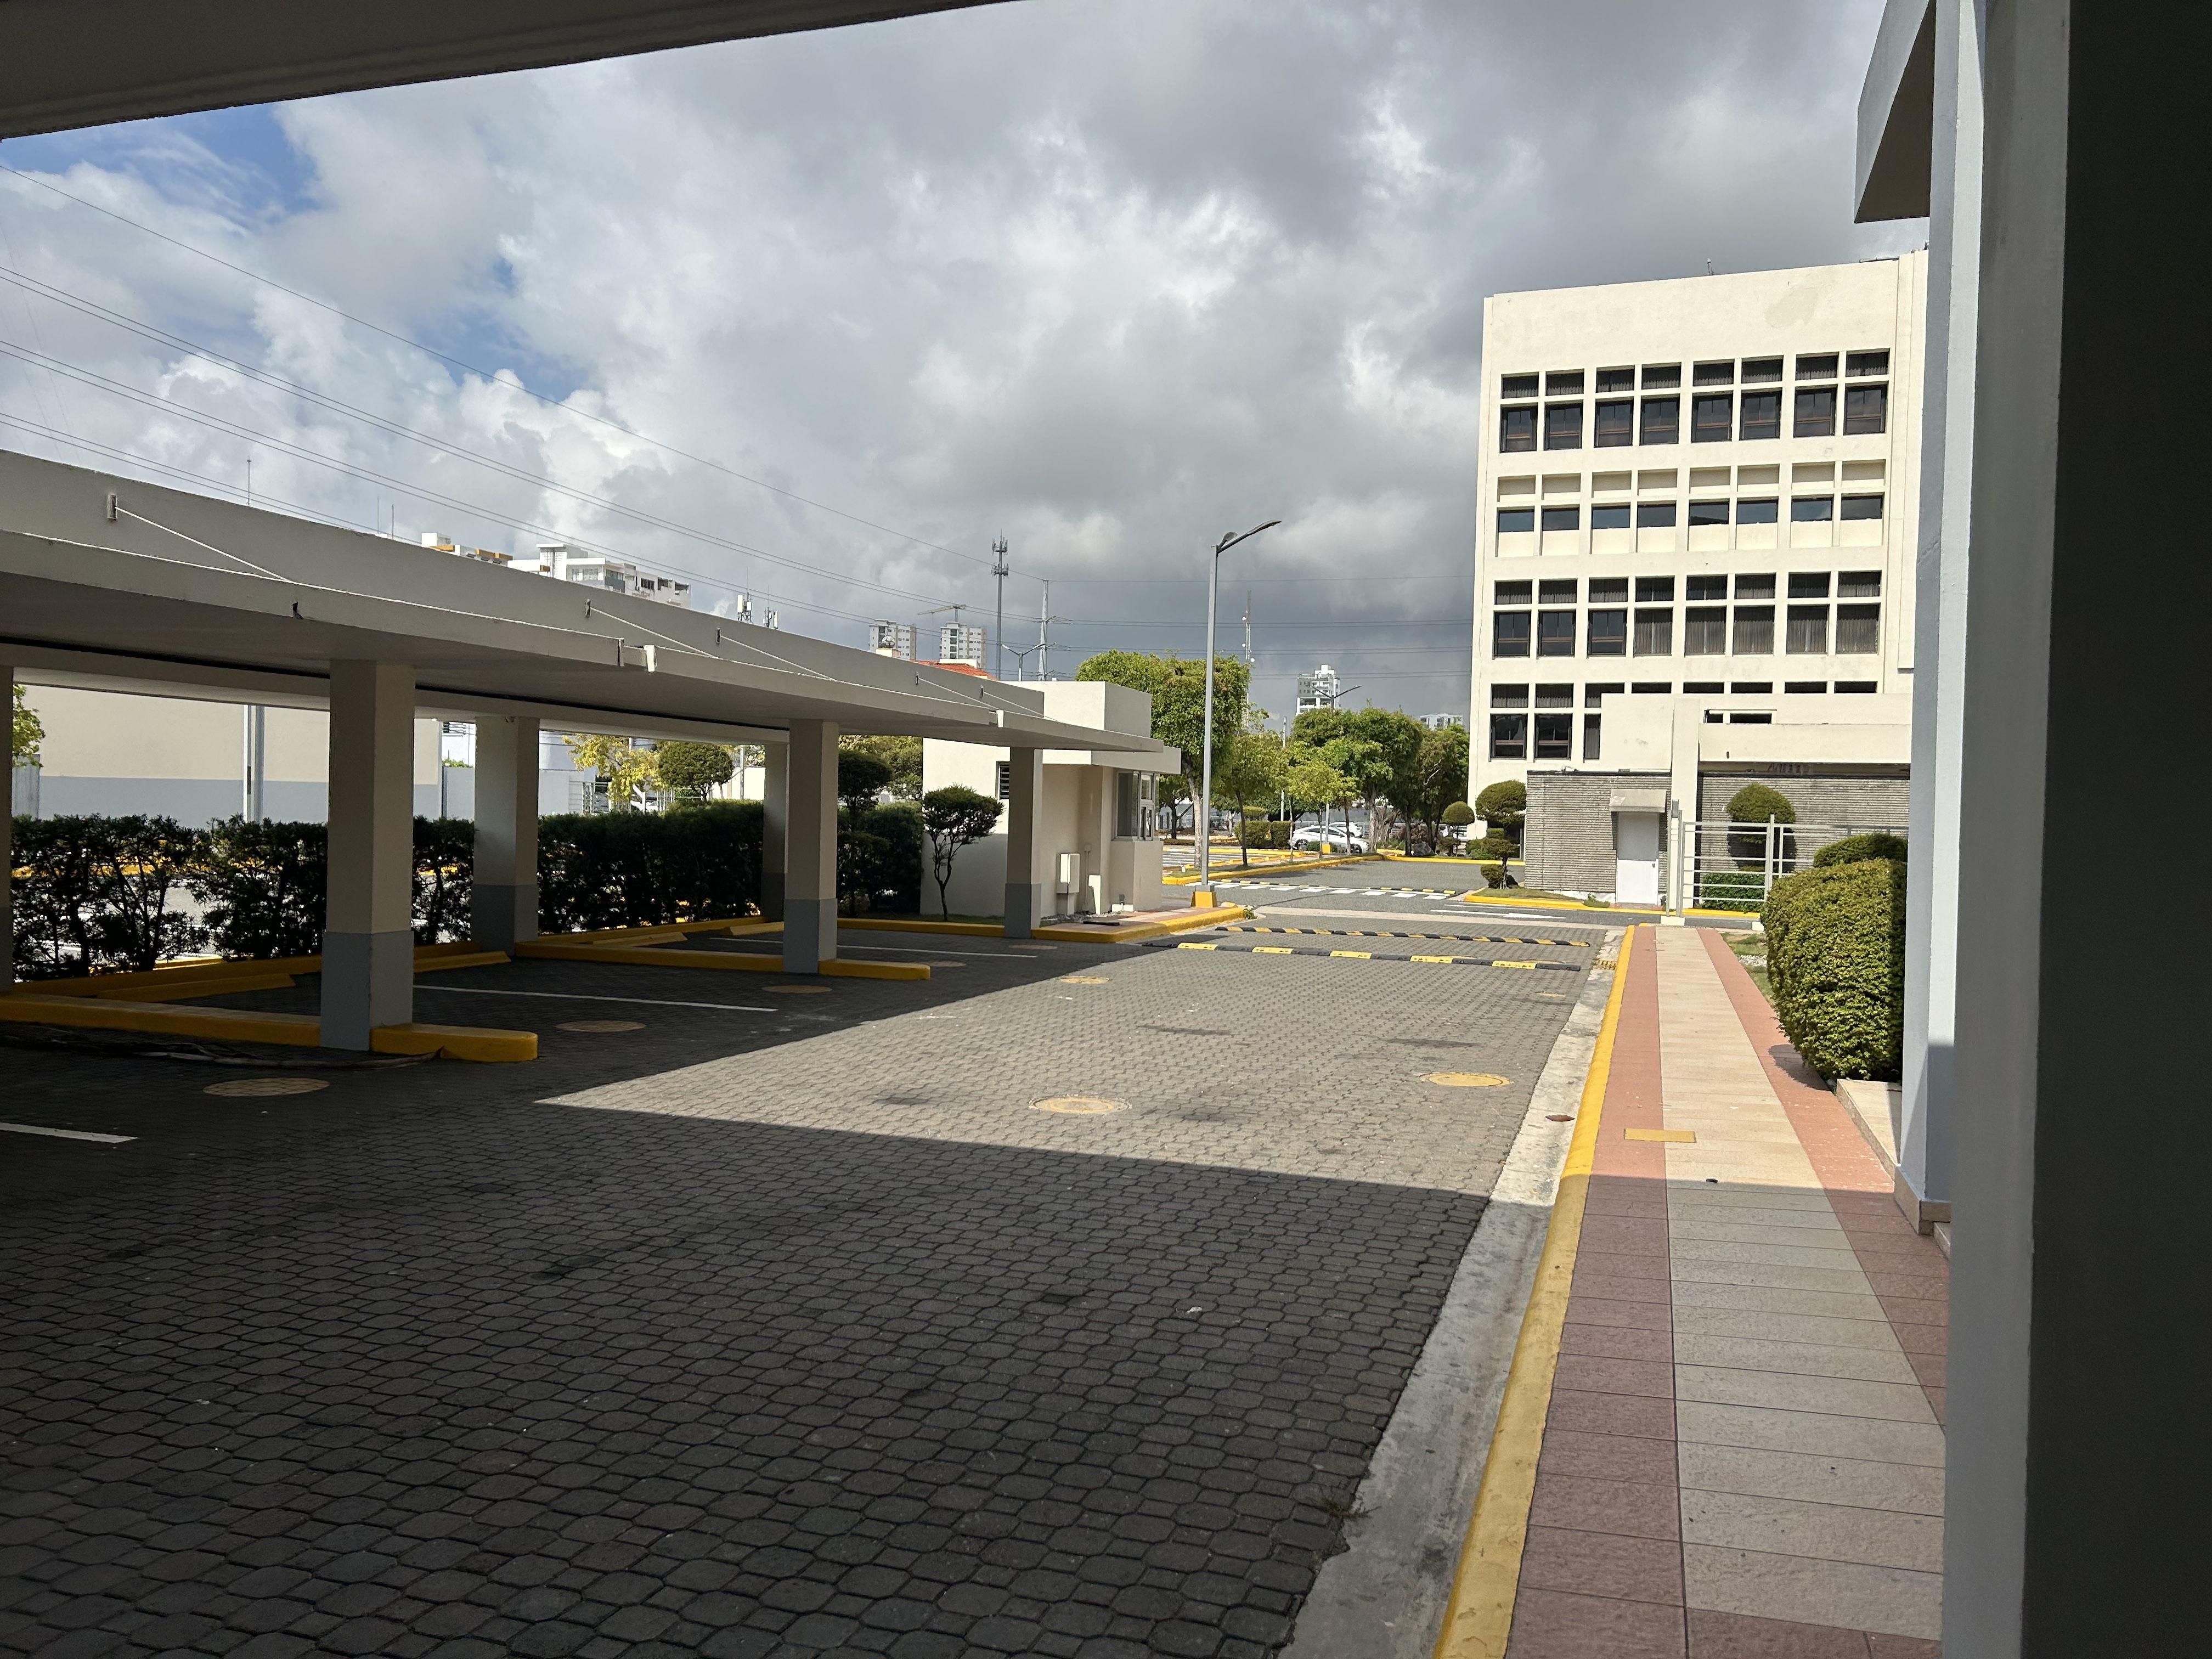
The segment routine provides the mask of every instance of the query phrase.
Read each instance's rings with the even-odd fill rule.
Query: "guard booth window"
[[[1156,778],[1152,775],[1125,771],[1116,773],[1116,837],[1126,839],[1153,840],[1156,834]]]

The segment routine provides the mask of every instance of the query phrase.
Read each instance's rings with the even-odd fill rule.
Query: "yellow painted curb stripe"
[[[1518,1340],[1476,1500],[1433,1659],[1503,1659],[1509,1639],[1540,1452],[1548,1410],[1625,987],[1632,929],[1623,938],[1620,959],[1589,1072],[1546,1240]]]
[[[1450,956],[1431,955],[1417,955],[1411,957],[1413,962],[1437,963],[1453,963],[1458,961],[1457,957]]]
[[[1182,951],[1216,951],[1218,947],[1215,943],[1196,943],[1185,941],[1177,943],[1176,949]]]
[[[1363,959],[1371,959],[1373,953],[1369,951],[1333,951],[1328,953],[1332,957]]]
[[[1494,960],[1489,964],[1494,968],[1504,969],[1534,969],[1538,966],[1537,963],[1531,961],[1516,961]]]
[[[1252,954],[1294,954],[1293,947],[1255,946]]]

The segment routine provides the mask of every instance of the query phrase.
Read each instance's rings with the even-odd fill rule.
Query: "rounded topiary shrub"
[[[1776,789],[1763,784],[1751,783],[1740,789],[1729,799],[1727,809],[1729,818],[1735,823],[1763,824],[1771,819],[1787,825],[1796,823],[1796,809],[1789,799]]]
[[[1821,868],[1873,860],[1905,860],[1908,854],[1907,842],[1901,837],[1881,831],[1841,838],[1820,848],[1814,856],[1814,867]]]
[[[1493,832],[1514,836],[1526,817],[1528,799],[1526,786],[1519,781],[1507,780],[1490,785],[1478,794],[1473,808]]]
[[[1899,860],[1869,860],[1802,872],[1777,881],[1762,913],[1768,938],[1767,966],[1777,1012],[1785,1033],[1809,1065],[1826,1077],[1895,1080],[1899,1074],[1904,1003],[1906,866]]]

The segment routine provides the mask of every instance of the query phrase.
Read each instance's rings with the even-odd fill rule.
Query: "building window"
[[[1836,393],[1833,386],[1798,388],[1795,394],[1793,427],[1793,435],[1798,438],[1831,437],[1835,433]]]
[[[1627,689],[1621,683],[1590,684],[1585,686],[1584,706],[1590,708],[1601,708],[1604,697],[1609,695],[1615,696],[1622,694]]]
[[[1673,612],[1671,609],[1638,610],[1635,621],[1635,654],[1639,657],[1672,655],[1672,626]]]
[[[1815,498],[1794,498],[1791,501],[1790,519],[1793,523],[1829,522],[1833,517],[1833,498],[1826,496]]]
[[[1773,685],[1771,682],[1735,682],[1729,686],[1730,694],[1736,696],[1765,696],[1772,694]]]
[[[1771,599],[1776,594],[1776,578],[1771,574],[1738,575],[1735,580],[1735,597],[1738,601],[1748,600]]]
[[[1735,367],[1732,361],[1698,362],[1694,368],[1693,385],[1697,386],[1731,386],[1735,380]]]
[[[1733,397],[1724,393],[1696,397],[1692,401],[1692,442],[1727,441],[1732,435]]]
[[[1635,512],[1638,528],[1674,528],[1677,519],[1677,504],[1672,501],[1639,503]]]
[[[1674,579],[1670,576],[1650,576],[1636,579],[1636,598],[1638,603],[1671,603],[1674,596]]]
[[[1729,503],[1725,501],[1692,501],[1688,507],[1688,523],[1692,527],[1702,526],[1726,526],[1729,520]]]
[[[1577,612],[1571,610],[1541,611],[1539,616],[1538,654],[1543,657],[1571,656],[1575,654],[1577,623]]]
[[[1773,648],[1774,607],[1771,605],[1736,605],[1734,615],[1734,654],[1758,656],[1771,654]]]
[[[1778,501],[1771,498],[1740,500],[1735,505],[1735,519],[1738,525],[1771,525],[1778,522]]]
[[[1881,574],[1879,570],[1844,572],[1838,576],[1838,596],[1841,599],[1879,599],[1881,590]]]
[[[1724,693],[1725,688],[1723,682],[1684,682],[1682,689],[1684,694],[1691,696],[1719,695]],[[1718,723],[1721,718],[1717,711],[1707,711],[1706,723]]]
[[[1536,410],[1533,404],[1505,408],[1501,412],[1500,451],[1506,453],[1531,452],[1536,448]]]
[[[1724,606],[1689,606],[1684,611],[1684,656],[1694,656],[1726,654],[1727,613]]]
[[[1670,682],[1639,682],[1632,684],[1632,691],[1638,695],[1669,695],[1673,689]]]
[[[1647,397],[1642,401],[1640,441],[1644,445],[1671,445],[1679,441],[1680,397]]]
[[[1641,386],[1645,392],[1680,388],[1681,383],[1680,365],[1677,363],[1663,365],[1645,365],[1642,370]]]
[[[1544,447],[1547,450],[1564,450],[1577,449],[1582,447],[1583,404],[1575,403],[1546,404]]]
[[[1854,351],[1847,355],[1846,374],[1850,378],[1887,376],[1890,354],[1886,350]]]
[[[1887,386],[1849,386],[1845,392],[1844,431],[1847,434],[1881,434],[1886,430]]]
[[[1540,714],[1535,716],[1535,759],[1572,759],[1572,747],[1574,717],[1570,714]]]
[[[1523,611],[1498,611],[1493,614],[1493,656],[1499,658],[1527,657],[1529,653],[1531,620],[1529,612]]]
[[[1826,682],[1784,682],[1784,691],[1789,695],[1805,695],[1825,694],[1827,690]]]
[[[1885,496],[1877,495],[1844,495],[1841,501],[1841,518],[1844,520],[1880,520],[1883,516]]]
[[[1504,375],[1501,383],[1501,396],[1506,399],[1534,398],[1539,393],[1539,377],[1534,374]]]
[[[1796,378],[1801,380],[1832,380],[1837,375],[1838,358],[1835,353],[1798,356],[1796,365]]]
[[[1533,599],[1533,583],[1529,580],[1498,580],[1494,585],[1494,605],[1499,607],[1530,605]]]
[[[1825,605],[1793,605],[1788,607],[1785,648],[1788,654],[1826,654],[1827,650],[1829,608]]]
[[[1875,682],[1854,681],[1850,682],[1836,682],[1832,690],[1838,694],[1873,694],[1878,690]]]
[[[1835,652],[1838,654],[1873,654],[1879,651],[1879,605],[1864,604],[1838,605]]]
[[[1592,657],[1626,655],[1627,612],[1625,609],[1594,609],[1588,612],[1587,654]]]
[[[1572,605],[1577,602],[1578,583],[1573,579],[1561,580],[1545,580],[1540,585],[1540,602],[1546,605]]]
[[[1490,718],[1490,755],[1492,758],[1525,759],[1528,715],[1522,714],[1494,714]]]
[[[1564,506],[1560,507],[1547,507],[1542,509],[1541,526],[1546,532],[1564,531],[1576,531],[1580,528],[1581,511],[1579,506]]]
[[[1011,761],[1001,761],[997,763],[995,774],[997,799],[1003,801],[1011,800],[1012,794]]]
[[[1594,409],[1593,447],[1628,447],[1633,441],[1633,404],[1631,400],[1598,401]]]
[[[1584,714],[1583,724],[1583,757],[1586,762],[1601,758],[1601,715],[1593,713]]]
[[[1829,596],[1830,577],[1828,572],[1794,572],[1789,576],[1788,594],[1791,599],[1825,599]]]
[[[1723,575],[1691,575],[1686,578],[1685,598],[1691,602],[1711,601],[1724,601],[1727,598],[1728,578]]]
[[[1603,368],[1596,372],[1595,390],[1600,394],[1633,392],[1636,388],[1636,370],[1632,368]]]
[[[1494,708],[1526,708],[1528,705],[1529,688],[1527,684],[1492,685],[1490,705]]]
[[[1781,394],[1778,392],[1747,392],[1742,398],[1739,435],[1744,441],[1778,439],[1780,434]]]
[[[1741,377],[1746,385],[1781,381],[1783,378],[1783,359],[1778,357],[1754,360],[1745,360],[1742,364]]]
[[[1535,688],[1535,707],[1539,709],[1571,708],[1575,706],[1574,686],[1571,684],[1539,684]]]
[[[1589,580],[1588,597],[1590,604],[1613,603],[1625,603],[1628,598],[1629,589],[1627,578],[1594,578]]]
[[[1548,372],[1546,376],[1546,396],[1581,398],[1584,391],[1585,385],[1583,371]]]
[[[1534,526],[1534,509],[1530,507],[1500,507],[1497,514],[1497,531],[1501,534],[1533,532]]]
[[[1771,712],[1739,712],[1730,714],[1728,717],[1728,722],[1732,725],[1770,725],[1773,722]]]
[[[1617,504],[1594,504],[1590,511],[1590,523],[1592,530],[1626,529],[1630,523],[1630,508],[1626,503]]]

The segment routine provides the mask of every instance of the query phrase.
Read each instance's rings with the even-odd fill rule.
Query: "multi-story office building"
[[[1799,778],[1801,818],[1902,824],[1909,737],[1915,485],[1925,255],[1862,264],[1498,295],[1486,301],[1470,732],[1474,792],[1507,778],[1528,781],[1532,877],[1588,890],[1642,890],[1642,875],[1612,870],[1624,841],[1623,811],[1709,819],[1747,774]],[[1656,823],[1627,826],[1630,850],[1656,863]],[[1650,775],[1668,790],[1630,789],[1619,788],[1621,774]]]
[[[1316,672],[1298,676],[1296,701],[1296,713],[1302,714],[1316,710],[1334,708],[1343,694],[1340,678],[1330,665],[1323,664]]]

